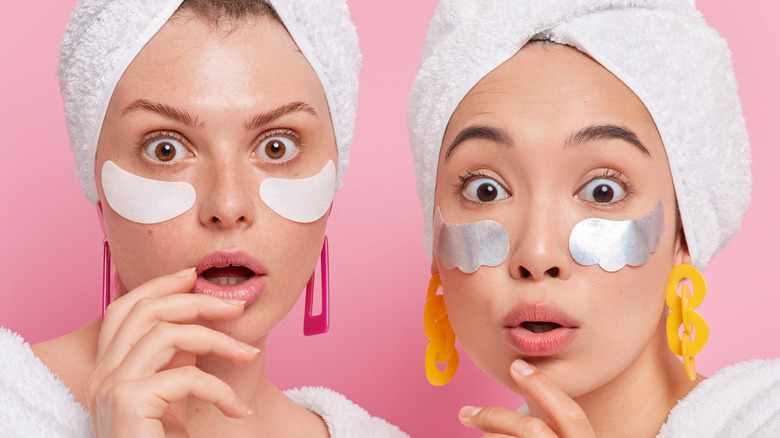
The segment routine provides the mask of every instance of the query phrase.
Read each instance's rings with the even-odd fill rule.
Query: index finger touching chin
[[[523,360],[517,359],[512,364],[510,374],[526,397],[533,400],[551,421],[552,425],[561,436],[595,436],[587,417],[581,407],[558,386],[543,373]]]

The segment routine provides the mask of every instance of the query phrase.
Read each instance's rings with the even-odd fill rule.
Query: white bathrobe
[[[93,436],[92,425],[88,412],[75,400],[66,387],[34,354],[29,345],[19,335],[0,327],[0,438],[26,437],[55,437],[80,438]],[[409,437],[405,433],[382,419],[370,416],[366,411],[341,395],[327,388],[305,387],[286,391],[285,394],[297,403],[322,417],[328,427],[330,436],[334,438],[361,438],[365,437],[396,438]]]
[[[678,402],[670,412],[666,421],[656,438],[780,438],[780,358],[771,360],[752,360],[738,363],[724,368],[706,380],[700,383],[684,398]],[[522,407],[517,411],[530,416],[527,405]]]
[[[717,437],[726,438],[747,437],[756,438],[763,437],[780,438],[780,358],[771,360],[754,360],[737,363],[722,369],[700,384],[675,406],[657,436],[662,438],[691,437]]]

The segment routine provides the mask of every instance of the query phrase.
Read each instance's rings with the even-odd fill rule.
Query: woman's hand
[[[195,269],[191,268],[172,275],[156,278],[142,285],[113,302],[107,309],[99,337],[96,366],[87,386],[87,399],[96,437],[142,436],[147,437],[187,436],[185,420],[187,397],[192,396],[214,404],[228,417],[241,418],[252,413],[227,384],[215,377],[198,369],[195,365],[195,355],[213,354],[238,365],[251,362],[259,351],[224,334],[199,325],[187,324],[198,319],[213,321],[228,321],[238,318],[244,310],[244,302],[230,301],[207,295],[186,293],[192,288],[196,279]]]
[[[580,407],[546,376],[522,360],[517,360],[511,365],[510,374],[527,398],[533,399],[550,419],[549,423],[537,417],[529,416],[504,408],[480,408],[465,406],[460,410],[459,419],[465,425],[487,433],[484,437],[595,437],[595,434],[585,414]]]

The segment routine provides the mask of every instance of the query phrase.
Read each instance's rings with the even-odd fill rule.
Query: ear
[[[685,235],[684,229],[680,225],[676,238],[674,258],[675,262],[675,266],[683,264],[691,264],[691,258]]]

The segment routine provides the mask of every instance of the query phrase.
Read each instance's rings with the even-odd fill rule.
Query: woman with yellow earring
[[[749,145],[727,45],[705,22],[689,0],[644,1],[600,0],[573,2],[443,0],[434,15],[412,92],[408,118],[433,274],[426,298],[424,320],[428,343],[424,366],[430,383],[441,386],[453,378],[460,359],[453,346],[455,334],[468,357],[491,378],[525,397],[527,405],[520,409],[463,407],[458,418],[465,425],[496,436],[628,436],[697,437],[780,436],[780,359],[744,362],[725,368],[709,378],[696,373],[695,358],[709,338],[709,327],[697,309],[707,290],[699,270],[732,238],[748,205],[751,185]]]

